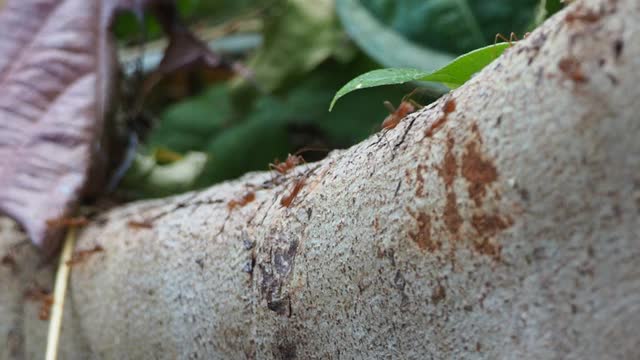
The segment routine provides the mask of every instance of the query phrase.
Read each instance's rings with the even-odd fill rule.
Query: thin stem
[[[51,317],[48,333],[46,355],[45,360],[56,360],[57,356],[63,313],[64,303],[69,275],[71,267],[67,263],[71,260],[76,240],[76,230],[73,226],[68,229],[63,248],[56,276]]]

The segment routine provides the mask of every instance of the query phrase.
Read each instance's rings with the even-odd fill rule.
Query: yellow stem
[[[64,243],[56,276],[51,316],[48,333],[46,355],[45,360],[57,360],[58,347],[61,330],[64,303],[70,270],[70,266],[66,264],[71,260],[76,240],[76,229],[72,225],[68,230]]]

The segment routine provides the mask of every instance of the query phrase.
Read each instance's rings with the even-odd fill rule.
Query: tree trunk
[[[640,114],[640,3],[636,0],[594,0],[573,3],[463,86],[434,104],[404,119],[396,129],[376,135],[345,151],[334,151],[324,161],[297,168],[286,176],[257,173],[201,191],[167,199],[130,204],[102,215],[81,232],[78,249],[105,248],[73,266],[64,322],[60,359],[110,358],[235,358],[578,359],[639,359],[640,355]],[[40,302],[25,299],[24,291],[37,285],[52,289],[54,265],[39,266],[38,253],[30,246],[18,246],[25,236],[6,220],[0,227],[0,256],[11,253],[0,265],[0,359],[40,358],[44,350],[47,322],[38,319]],[[254,191],[256,200],[230,210],[228,203]],[[281,205],[297,184],[304,184],[288,208]],[[131,221],[154,220],[151,228],[130,226]]]

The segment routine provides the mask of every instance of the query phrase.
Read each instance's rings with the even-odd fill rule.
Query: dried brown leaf
[[[48,225],[52,219],[64,219],[72,214],[82,196],[100,191],[107,180],[110,150],[113,139],[109,131],[109,113],[113,112],[116,86],[118,75],[114,42],[110,30],[115,14],[121,10],[132,10],[139,15],[148,7],[157,15],[171,42],[155,76],[161,76],[176,69],[198,63],[212,67],[227,66],[219,56],[212,53],[179,22],[174,0],[9,0],[0,11],[0,126],[0,211],[9,215],[21,224],[35,244],[50,252],[58,248],[64,228]]]
[[[0,13],[0,119],[0,211],[7,213],[23,226],[34,243],[50,251],[57,247],[63,229],[47,227],[47,219],[66,217],[71,213],[85,189],[90,172],[94,171],[97,179],[104,179],[106,146],[105,121],[113,94],[116,65],[113,43],[108,33],[108,23],[112,17],[104,11],[114,8],[99,1],[75,0],[9,0]]]

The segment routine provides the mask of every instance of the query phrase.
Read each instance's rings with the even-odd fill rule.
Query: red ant
[[[77,251],[73,253],[72,258],[68,261],[65,263],[69,266],[72,266],[80,263],[84,261],[90,256],[96,253],[105,251],[103,247],[99,245],[97,245],[90,249]]]
[[[381,125],[381,129],[385,129],[390,130],[394,128],[398,125],[401,120],[409,114],[414,112],[419,108],[411,101],[402,101],[396,110],[389,101],[385,101],[384,105],[389,109],[390,113],[383,121]]]
[[[389,110],[389,114],[383,121],[381,125],[381,129],[390,130],[394,128],[398,125],[400,121],[408,115],[423,107],[420,104],[410,98],[420,88],[416,88],[407,95],[403,97],[400,104],[397,109],[388,101],[384,101],[384,105]]]
[[[150,220],[140,221],[131,220],[127,223],[128,227],[142,229],[151,229],[153,228],[153,224]]]
[[[503,35],[501,33],[497,33],[494,40],[494,45],[499,42],[497,41],[499,40],[503,40],[503,41],[508,43],[510,45],[508,46],[513,46],[513,43],[519,41],[519,39],[517,35],[513,32],[511,32],[509,37],[508,39]],[[523,37],[523,39],[526,39],[530,34],[530,32],[526,32]]]
[[[47,219],[46,223],[48,227],[56,228],[63,227],[76,227],[88,225],[89,221],[86,217],[62,217],[55,219]]]
[[[255,200],[255,193],[251,191],[247,193],[240,199],[238,200],[230,200],[227,204],[228,210],[231,211],[235,208],[244,206],[251,202]]]
[[[305,179],[304,177],[297,180],[295,184],[289,195],[286,196],[281,199],[281,205],[284,207],[289,207],[302,188],[304,187],[305,183]]]
[[[269,168],[274,170],[280,174],[284,175],[285,174],[295,167],[306,162],[300,154],[304,152],[313,151],[322,151],[326,152],[328,149],[314,148],[305,147],[292,154],[288,154],[287,158],[284,162],[280,162],[277,158],[272,164],[269,164]]]
[[[24,297],[29,300],[41,302],[39,312],[39,319],[43,321],[48,320],[50,315],[50,310],[53,303],[53,297],[50,291],[38,286],[34,286],[36,287],[28,288],[24,293]]]
[[[277,158],[272,164],[269,164],[269,167],[279,173],[284,175],[290,170],[295,167],[305,162],[302,156],[289,154],[287,158],[284,162],[280,162]]]

